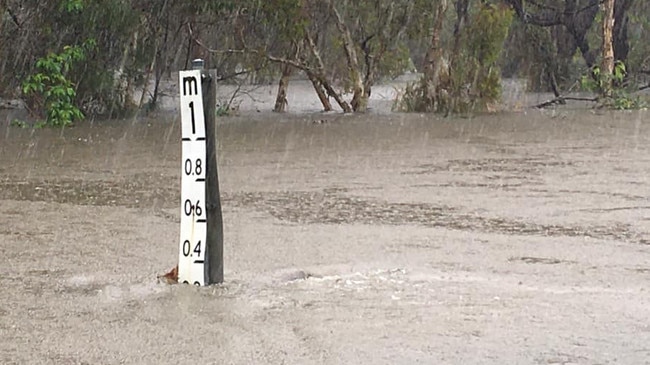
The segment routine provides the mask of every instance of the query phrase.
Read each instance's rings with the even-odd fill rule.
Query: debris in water
[[[158,278],[159,282],[165,283],[170,285],[177,284],[178,282],[178,264],[177,266],[167,273],[163,275],[159,275]]]

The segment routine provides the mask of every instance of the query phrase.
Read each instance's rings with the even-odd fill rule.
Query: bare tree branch
[[[534,106],[534,108],[542,109],[549,106],[557,104],[561,104],[562,105],[566,104],[566,101],[579,101],[596,102],[598,101],[598,97],[588,98],[580,97],[576,97],[560,96],[545,102],[539,104]]]

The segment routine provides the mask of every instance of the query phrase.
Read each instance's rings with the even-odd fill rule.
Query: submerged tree
[[[559,86],[574,82],[583,66],[576,67],[575,56],[578,50],[584,64],[588,69],[598,65],[598,60],[603,51],[602,44],[593,44],[593,38],[602,36],[602,31],[594,31],[598,19],[599,7],[603,2],[602,0],[552,0],[529,1],[525,0],[503,0],[513,8],[523,26],[517,25],[518,29],[524,29],[524,37],[517,37],[516,43],[512,43],[513,56],[523,60],[528,68],[534,71],[531,75],[544,74],[549,89],[559,96]],[[634,4],[634,0],[616,0],[613,4],[613,19],[615,19],[612,29],[613,61],[627,62],[630,48],[628,34],[630,8]],[[522,47],[522,43],[538,43],[545,32],[549,34],[552,45],[545,41],[543,43],[544,52],[540,56],[535,48]],[[535,89],[540,85],[535,80],[531,80]]]
[[[510,10],[500,5],[482,2],[473,15],[469,16],[469,1],[456,0],[456,20],[451,48],[444,48],[441,38],[448,2],[442,0],[435,3],[430,29],[430,44],[426,55],[423,76],[419,81],[408,86],[397,106],[399,110],[412,111],[431,111],[448,113],[463,112],[488,108],[500,98],[500,72],[497,62],[512,19]]]
[[[396,72],[402,73],[408,64],[408,55],[406,51],[405,40],[407,28],[411,23],[414,7],[414,1],[375,0],[360,2],[343,2],[346,7],[345,14],[340,13],[334,1],[330,2],[330,8],[333,13],[341,45],[343,49],[347,63],[347,83],[353,94],[350,105],[355,112],[366,112],[371,91],[380,73],[389,74]]]
[[[505,66],[508,76],[523,72],[549,85],[559,96],[561,87],[588,69],[608,72],[603,66],[602,32],[593,25],[601,22],[598,10],[602,0],[386,0],[353,1],[345,0],[107,0],[97,1],[75,0],[38,1],[34,0],[0,0],[0,96],[21,97],[21,87],[27,78],[40,72],[37,62],[51,54],[61,54],[66,46],[81,45],[86,38],[96,40],[95,47],[86,51],[85,60],[72,67],[66,75],[76,95],[72,103],[87,115],[119,116],[136,107],[155,107],[160,100],[163,79],[172,77],[172,71],[188,68],[193,58],[204,58],[208,67],[217,69],[221,82],[254,83],[278,81],[275,111],[285,111],[288,106],[288,86],[292,77],[303,77],[310,82],[324,110],[365,111],[374,86],[377,82],[416,68],[422,71],[422,79],[408,87],[398,109],[445,112],[462,112],[483,108],[499,98],[500,65]],[[647,40],[650,24],[647,1],[616,0],[609,4],[614,20],[611,32],[614,74],[623,69],[650,73]],[[508,56],[496,61],[509,28]],[[518,16],[509,29],[512,13]]]

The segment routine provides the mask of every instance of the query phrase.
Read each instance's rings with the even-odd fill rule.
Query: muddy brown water
[[[253,113],[219,120],[219,168],[225,224],[225,284],[206,288],[159,284],[155,278],[176,264],[180,206],[180,127],[174,112],[136,120],[91,122],[64,130],[23,130],[3,124],[0,128],[0,265],[0,364],[104,364],[121,363],[318,364],[360,363],[375,364],[507,364],[650,364],[650,115],[645,111],[623,113],[560,109],[453,118],[414,114],[355,115],[325,114],[284,115]]]

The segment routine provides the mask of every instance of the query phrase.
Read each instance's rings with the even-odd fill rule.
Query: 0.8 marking
[[[185,160],[184,167],[184,171],[186,175],[201,175],[203,171],[202,170],[202,161],[200,158],[195,160],[194,164],[191,159],[190,160],[189,158]]]

